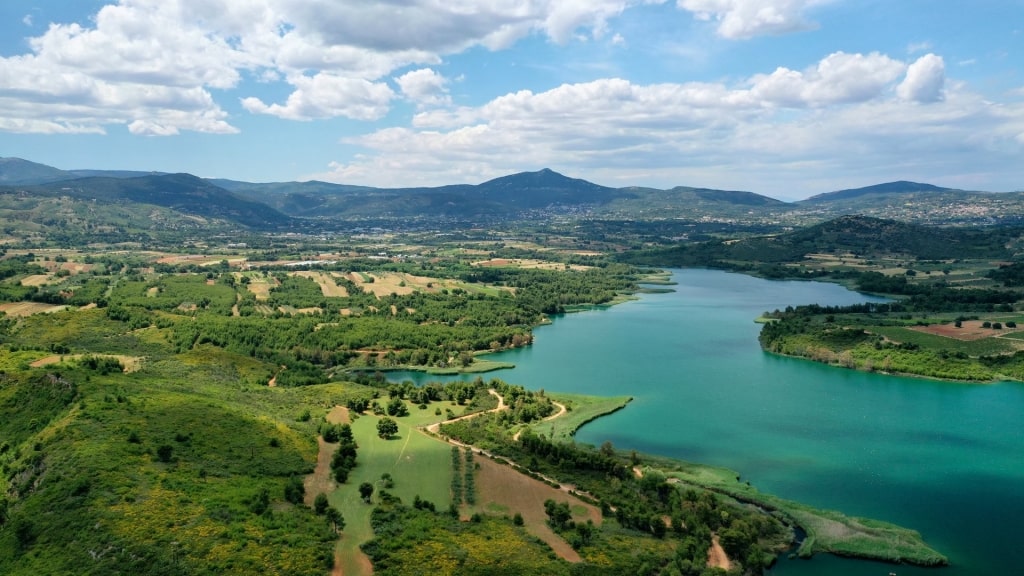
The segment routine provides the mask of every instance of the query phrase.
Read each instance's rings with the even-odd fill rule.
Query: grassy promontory
[[[572,485],[575,490],[612,513],[621,525],[637,528],[636,514],[669,517],[675,513],[672,507],[661,508],[648,499],[642,512],[620,510],[637,506],[635,490],[671,502],[670,493],[675,492],[685,501],[700,501],[699,493],[713,493],[734,511],[752,505],[766,517],[791,528],[798,527],[806,533],[796,553],[802,557],[824,552],[848,557],[927,566],[939,566],[949,563],[946,557],[926,544],[918,532],[882,521],[848,516],[836,511],[821,510],[759,491],[748,483],[740,481],[739,474],[726,468],[690,463],[658,456],[616,450],[608,443],[597,449],[575,443],[572,439],[578,429],[588,422],[624,407],[631,399],[627,397],[610,398],[552,393],[543,394],[555,404],[564,404],[566,409],[524,427],[509,421],[509,416],[495,413],[441,427],[441,433],[478,447],[490,454],[516,462],[528,473],[556,485]],[[638,525],[642,531],[647,525],[645,520]],[[728,531],[725,525],[716,528]]]
[[[602,416],[610,414],[623,408],[634,399],[628,396],[614,397],[600,397],[577,394],[557,393],[551,393],[548,397],[566,407],[565,412],[547,420],[530,424],[531,429],[538,434],[546,434],[551,440],[568,442],[572,440],[577,430],[584,425]]]
[[[821,552],[856,558],[929,566],[939,566],[949,564],[946,557],[926,544],[918,532],[889,523],[876,520],[849,516],[837,511],[819,509],[759,491],[748,483],[740,481],[740,476],[734,471],[724,468],[688,463],[645,455],[644,461],[651,464],[651,469],[659,470],[674,484],[701,488],[719,493],[766,510],[787,523],[801,528],[806,534],[797,551],[798,556],[808,557]]]

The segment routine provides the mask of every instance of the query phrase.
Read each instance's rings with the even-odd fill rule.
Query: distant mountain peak
[[[74,177],[62,170],[46,165],[15,157],[0,157],[0,184],[20,184],[58,181]]]
[[[864,187],[840,190],[816,195],[809,198],[804,202],[812,203],[851,199],[873,194],[878,195],[885,195],[930,192],[945,192],[953,189],[936,186],[931,184],[908,181],[896,181]]]

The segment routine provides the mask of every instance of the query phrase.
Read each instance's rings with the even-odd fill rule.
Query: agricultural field
[[[505,267],[527,269],[550,270],[573,270],[580,271],[589,269],[592,267],[576,264],[570,264],[532,259],[522,259],[490,258],[492,259],[476,261],[472,263],[473,266],[484,267]]]
[[[322,272],[308,271],[292,272],[290,275],[298,276],[307,278],[317,283],[325,297],[333,297],[344,298],[348,296],[346,288],[337,284],[336,279],[341,275],[330,274]]]
[[[898,327],[874,326],[867,328],[870,332],[881,335],[895,342],[915,345],[928,349],[943,349],[954,353],[961,352],[972,357],[1011,353],[1024,348],[1017,342],[1001,337],[1005,335],[999,331],[980,328],[982,321],[964,322],[965,333],[961,334],[946,325],[919,327]],[[977,324],[977,328],[973,328],[967,324]]]
[[[63,310],[67,307],[63,306],[34,302],[9,302],[0,304],[0,312],[12,317],[25,317],[37,314],[47,314]]]
[[[560,557],[571,562],[580,562],[580,555],[548,525],[543,502],[550,499],[569,503],[574,522],[585,522],[589,519],[600,527],[602,520],[600,509],[542,481],[529,477],[491,459],[482,456],[474,459],[479,466],[476,483],[478,493],[476,505],[472,507],[472,511],[501,516],[511,516],[518,513],[522,516],[526,530],[546,543]]]

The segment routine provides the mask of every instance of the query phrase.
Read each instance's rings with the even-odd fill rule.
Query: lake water
[[[631,395],[636,399],[625,409],[581,428],[576,440],[597,445],[609,439],[619,449],[630,449],[732,468],[763,491],[823,508],[890,521],[920,531],[929,543],[951,558],[949,568],[925,569],[819,556],[809,561],[780,559],[772,575],[912,575],[955,576],[1022,573],[1018,525],[1024,514],[1024,384],[974,385],[867,374],[763,353],[756,340],[760,327],[752,321],[763,311],[806,303],[849,304],[872,299],[832,284],[809,282],[774,282],[719,271],[675,270],[675,293],[644,295],[637,301],[606,309],[568,315],[535,330],[534,346],[495,355],[493,359],[515,363],[517,368],[492,375],[534,389],[605,395]]]

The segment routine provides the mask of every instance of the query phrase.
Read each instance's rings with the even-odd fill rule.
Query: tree
[[[377,424],[377,428],[378,436],[383,439],[389,439],[398,433],[398,426],[396,421],[388,417],[383,417]]]
[[[544,502],[545,511],[548,517],[548,523],[557,530],[561,530],[566,528],[572,520],[571,510],[567,502],[556,503],[553,499],[549,499]]]
[[[169,445],[165,444],[158,447],[157,452],[158,459],[162,462],[170,462],[173,456],[173,447]]]
[[[399,417],[408,415],[408,408],[401,398],[396,397],[389,401],[386,411],[389,416],[397,416]]]
[[[368,482],[362,482],[359,487],[359,491],[360,495],[365,502],[370,503],[374,488],[372,484]]]
[[[314,501],[314,512],[318,515],[324,515],[329,507],[329,502],[327,496],[323,493],[319,493],[316,497]]]
[[[305,495],[305,487],[303,481],[300,477],[292,476],[285,486],[284,491],[285,500],[294,504],[299,504],[303,502]]]
[[[341,532],[345,526],[345,521],[340,511],[333,507],[328,507],[325,514],[328,521],[332,526],[336,533]]]

